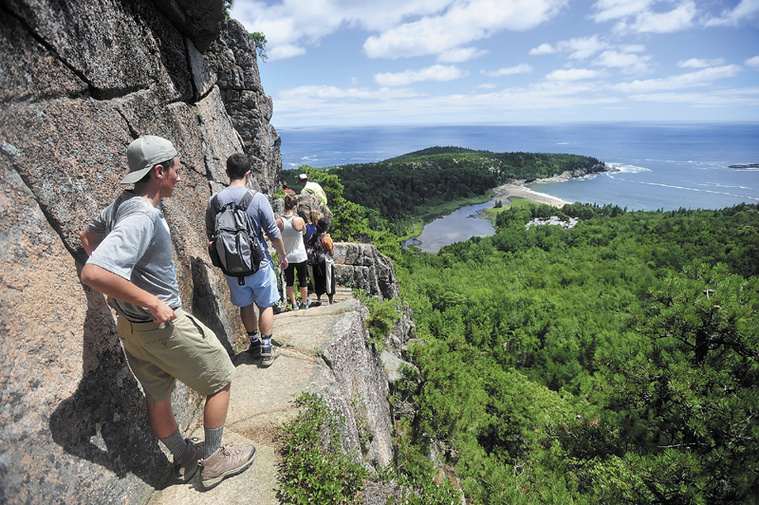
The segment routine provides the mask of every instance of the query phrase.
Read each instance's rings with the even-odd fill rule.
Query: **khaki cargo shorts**
[[[163,323],[133,323],[122,316],[118,317],[117,330],[122,342],[128,362],[135,376],[142,386],[147,400],[151,402],[160,402],[169,397],[174,389],[176,380],[179,380],[204,397],[216,393],[231,383],[235,369],[227,352],[221,344],[214,333],[198,320],[180,308],[175,311],[177,317],[174,321]]]

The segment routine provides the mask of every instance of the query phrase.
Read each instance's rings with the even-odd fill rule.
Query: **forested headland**
[[[513,152],[498,153],[454,147],[433,147],[375,163],[351,164],[326,168],[324,172],[338,176],[343,188],[343,198],[377,212],[379,217],[387,220],[389,228],[395,235],[403,235],[421,220],[428,220],[442,213],[451,211],[472,199],[481,199],[496,186],[517,180],[529,181],[546,178],[569,172],[578,175],[607,170],[605,164],[594,158],[580,155]],[[293,187],[297,187],[297,169],[283,172],[283,178]]]
[[[615,206],[567,205],[560,210],[540,205],[500,208],[494,218],[495,235],[446,246],[436,255],[398,248],[381,213],[391,206],[389,200],[370,208],[347,199],[349,169],[322,171],[308,167],[309,175],[329,187],[337,207],[351,210],[359,218],[338,222],[340,208],[336,208],[336,240],[369,237],[394,259],[404,301],[412,306],[419,343],[410,347],[404,381],[393,390],[393,405],[416,407],[397,423],[398,470],[424,491],[408,503],[455,503],[455,492],[445,479],[441,485],[430,484],[436,471],[428,456],[434,453],[457,478],[469,504],[606,504],[611,503],[660,504],[759,503],[759,218],[759,206],[744,204],[724,209],[633,212]],[[576,227],[525,226],[531,219],[551,215],[580,219]],[[452,181],[456,166],[469,175],[459,182],[480,181],[460,163],[440,169]],[[414,193],[439,195],[443,187],[413,186]],[[437,181],[433,164],[418,170],[431,172],[412,181]],[[392,310],[372,308],[375,319],[393,319]],[[368,193],[392,195],[377,190],[389,176],[381,176]],[[525,172],[519,178],[539,178]]]

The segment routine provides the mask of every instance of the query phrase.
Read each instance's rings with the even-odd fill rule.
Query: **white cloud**
[[[677,65],[681,68],[705,68],[709,67],[723,65],[724,63],[724,58],[711,59],[707,59],[691,58],[691,59],[679,61]]]
[[[596,53],[607,48],[609,44],[599,39],[598,35],[593,35],[593,36],[581,38],[574,38],[567,41],[562,41],[557,44],[558,49],[562,52],[568,52],[571,59],[585,59],[590,57]]]
[[[759,56],[755,56],[755,57],[750,58],[745,61],[745,64],[749,67],[756,70],[759,70]]]
[[[693,26],[693,21],[697,13],[696,7],[694,2],[689,1],[668,12],[661,13],[655,12],[647,12],[640,14],[630,26],[633,31],[640,33],[670,33],[686,29]]]
[[[337,101],[365,100],[369,101],[382,100],[392,100],[402,98],[420,97],[421,94],[412,90],[397,88],[382,88],[374,90],[363,88],[342,88],[334,86],[328,86],[306,85],[284,90],[278,93],[277,98],[281,99],[282,103],[292,103],[296,101],[299,103],[304,104],[334,100]]]
[[[691,0],[664,1],[658,0],[599,0],[593,6],[595,12],[592,16],[593,20],[600,23],[611,21],[618,21],[613,30],[620,32],[630,31],[640,33],[670,33],[686,29],[692,26],[698,13],[695,3]],[[673,3],[677,3],[675,8],[668,10],[656,9],[656,7],[662,6],[666,9]],[[752,2],[759,0],[747,0]]]
[[[306,51],[304,47],[288,44],[276,45],[270,49],[267,49],[267,56],[269,61],[275,61],[297,56],[303,55]]]
[[[737,6],[732,10],[724,10],[719,17],[713,18],[709,20],[704,24],[707,26],[734,26],[739,24],[743,21],[759,18],[759,0],[741,0]]]
[[[531,73],[534,69],[528,64],[521,64],[516,66],[506,68],[502,68],[494,71],[481,71],[482,74],[491,77],[500,77],[504,76],[522,74]]]
[[[399,58],[441,53],[490,36],[502,30],[524,30],[533,28],[553,17],[565,3],[565,0],[511,0],[507,2],[496,0],[466,0],[461,2],[451,2],[446,10],[437,15],[423,17],[417,20],[396,26],[366,40],[364,44],[364,52],[371,58]]]
[[[461,63],[484,55],[489,52],[485,50],[479,50],[473,47],[467,48],[459,48],[450,50],[440,54],[437,59],[439,63]]]
[[[231,14],[243,23],[249,31],[262,31],[267,37],[267,52],[270,56],[296,54],[293,50],[279,50],[280,45],[300,47],[318,44],[321,39],[346,26],[357,27],[377,34],[369,37],[364,44],[365,53],[372,58],[394,58],[430,54],[446,53],[504,30],[524,30],[533,28],[550,19],[567,4],[568,0],[384,0],[282,0],[276,3],[262,0],[236,0]],[[457,61],[446,57],[440,61],[449,62]]]
[[[529,53],[531,55],[538,55],[553,54],[557,52],[551,45],[547,43],[543,43],[537,47],[530,50]]]
[[[346,26],[359,26],[369,31],[385,30],[391,28],[409,17],[432,15],[445,9],[453,0],[397,0],[367,1],[345,0],[283,0],[279,1],[263,0],[236,0],[231,11],[232,17],[242,22],[249,31],[261,31],[267,36],[267,53],[272,60],[276,54],[303,54],[287,49],[279,49],[284,45],[299,47],[318,44],[321,39]]]
[[[754,107],[759,106],[759,88],[741,88],[743,89],[711,90],[707,92],[673,93],[652,93],[633,95],[629,96],[630,99],[643,102],[659,102],[667,104],[680,103],[689,104],[694,107],[710,108],[725,107]]]
[[[380,73],[374,75],[375,82],[381,86],[405,86],[411,83],[429,81],[448,81],[460,78],[466,75],[466,72],[454,66],[436,65],[415,71],[413,70],[408,70],[398,73]]]
[[[601,75],[598,71],[589,69],[570,69],[566,70],[557,70],[550,73],[545,78],[550,81],[573,81],[597,78]]]
[[[710,85],[715,80],[728,78],[734,76],[740,71],[740,67],[736,65],[725,65],[727,66],[716,67],[705,69],[690,73],[664,78],[644,80],[638,80],[628,83],[620,83],[614,86],[615,89],[627,93],[645,93],[659,91],[665,91]]]
[[[641,73],[648,70],[648,63],[652,57],[648,56],[640,56],[635,54],[619,52],[612,50],[607,50],[602,53],[593,61],[593,65],[608,67],[619,68],[627,72]]]
[[[310,2],[306,0],[289,0],[273,5],[262,1],[244,0],[238,0],[233,8],[233,15],[243,23],[249,31],[259,31],[264,33],[267,39],[267,53],[273,60],[280,46],[296,47],[316,41],[332,32],[340,26],[344,19],[333,7],[330,2]],[[291,49],[282,49],[282,54],[297,54]]]
[[[599,0],[592,6],[596,12],[591,18],[597,22],[605,22],[635,16],[647,11],[651,5],[656,0]]]

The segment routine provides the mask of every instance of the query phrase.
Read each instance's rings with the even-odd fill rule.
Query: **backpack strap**
[[[238,202],[237,207],[244,211],[247,211],[247,209],[251,203],[255,195],[254,190],[248,190],[243,198]]]
[[[246,211],[252,201],[255,194],[254,190],[249,190],[245,195],[236,205],[242,209],[242,210]],[[218,197],[219,193],[217,193],[212,199],[211,205],[214,212],[214,218],[222,211],[224,206],[221,205]]]
[[[214,218],[222,211],[222,207],[219,202],[219,198],[218,197],[219,193],[217,193],[212,199],[211,205],[214,212]]]

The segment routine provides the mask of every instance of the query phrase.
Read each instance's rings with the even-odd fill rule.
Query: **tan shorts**
[[[131,369],[143,388],[147,400],[153,402],[163,401],[171,395],[177,379],[184,383],[202,396],[206,396],[216,393],[231,383],[235,369],[228,354],[213,332],[194,317],[186,313],[181,308],[176,310],[177,318],[173,321],[165,323],[133,323],[119,315],[117,327]]]

